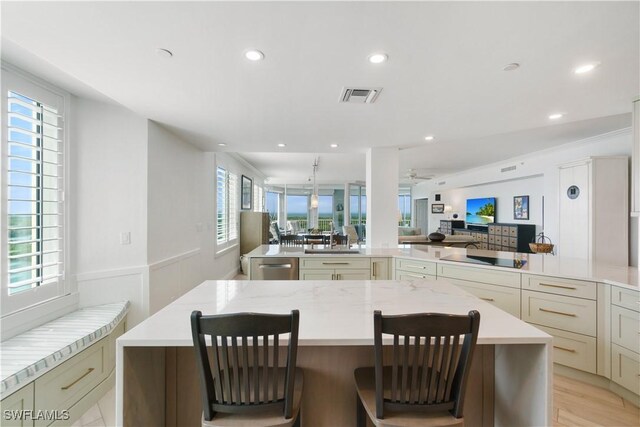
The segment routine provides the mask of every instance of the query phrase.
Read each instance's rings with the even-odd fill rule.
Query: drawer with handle
[[[592,336],[596,336],[596,301],[549,294],[522,290],[522,320],[527,322],[581,334]]]
[[[300,268],[311,268],[315,269],[322,268],[333,269],[337,268],[358,269],[370,269],[370,259],[361,257],[357,258],[333,257],[324,257],[304,258],[304,257],[300,259]]]
[[[398,280],[414,280],[419,279],[430,280],[434,280],[436,276],[423,274],[416,273],[412,273],[404,271],[396,271],[395,275],[395,279]]]
[[[425,275],[436,275],[436,263],[424,261],[420,261],[408,259],[400,258],[396,260],[396,265],[395,263],[396,270],[401,270],[404,272],[411,272],[420,274]]]
[[[114,343],[107,337],[94,344],[90,347],[51,370],[35,381],[35,393],[34,400],[36,408],[55,410],[69,408],[84,396],[103,380],[107,377],[106,360],[107,345]]]
[[[612,304],[632,310],[640,313],[640,292],[629,289],[619,287],[615,286],[611,286],[611,300]]]
[[[516,273],[482,268],[464,267],[456,265],[444,264],[438,264],[438,277],[444,277],[471,281],[512,287],[520,289],[520,273]]]
[[[595,374],[597,369],[597,342],[596,338],[552,328],[537,326],[540,329],[553,336],[553,362]]]
[[[611,358],[612,360],[611,379],[615,382],[636,394],[640,394],[640,355],[637,353],[612,343],[611,348]]]
[[[520,318],[520,291],[514,288],[481,283],[449,278],[440,278],[439,280],[448,282],[460,287],[480,299],[490,303],[495,306],[511,314],[516,317]]]
[[[595,282],[577,280],[560,278],[550,276],[546,276],[523,274],[522,279],[522,288],[525,289],[549,293],[590,299],[595,300],[597,292],[597,286]]]
[[[640,313],[627,309],[613,305],[611,307],[611,326],[612,342],[635,352],[640,351]]]

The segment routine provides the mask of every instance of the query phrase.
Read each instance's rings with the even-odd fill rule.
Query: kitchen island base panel
[[[157,426],[200,426],[202,410],[199,385],[192,347],[124,347],[124,426],[152,425]],[[355,424],[356,395],[353,372],[357,367],[374,366],[373,346],[300,346],[298,350],[298,366],[304,369],[305,380],[301,412],[303,426],[351,426]],[[467,425],[488,427],[494,425],[493,399],[494,385],[494,345],[479,345],[476,349],[471,369],[465,402],[465,420]],[[282,361],[286,355],[286,347],[281,347]],[[385,347],[385,351],[390,351],[392,347]]]

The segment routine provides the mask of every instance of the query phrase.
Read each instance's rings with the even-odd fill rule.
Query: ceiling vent
[[[382,89],[383,88],[377,87],[343,87],[340,98],[340,102],[344,103],[367,104],[373,103],[377,98]]]
[[[442,181],[438,182],[438,185],[442,185],[446,184],[446,181]]]
[[[502,168],[501,167],[501,172],[503,173],[516,170],[516,165],[511,166]]]

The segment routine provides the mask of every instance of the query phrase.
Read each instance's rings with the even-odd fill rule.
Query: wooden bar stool
[[[191,323],[196,359],[200,380],[203,408],[202,427],[219,427],[300,426],[300,407],[303,385],[303,371],[296,367],[299,319],[299,310],[293,310],[290,315],[245,313],[205,316],[198,310],[191,313]],[[288,349],[284,366],[280,367],[279,338],[280,334],[289,334]],[[211,336],[211,353],[207,349],[205,335]]]
[[[480,312],[470,311],[467,316],[429,313],[391,316],[383,316],[380,311],[374,311],[374,337],[375,367],[359,368],[354,371],[357,394],[357,427],[365,427],[367,414],[375,426],[404,426],[411,427],[464,426],[462,415],[466,384],[477,339],[480,317]],[[383,334],[393,335],[391,366],[384,366],[382,338]]]

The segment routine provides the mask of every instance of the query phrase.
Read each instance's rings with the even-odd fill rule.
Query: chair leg
[[[301,427],[301,409],[299,409],[298,416],[296,417],[296,421],[294,422],[293,427]]]
[[[356,393],[356,402],[357,406],[356,415],[357,415],[356,424],[357,427],[366,427],[367,423],[367,417],[365,409],[361,401],[359,396]]]

